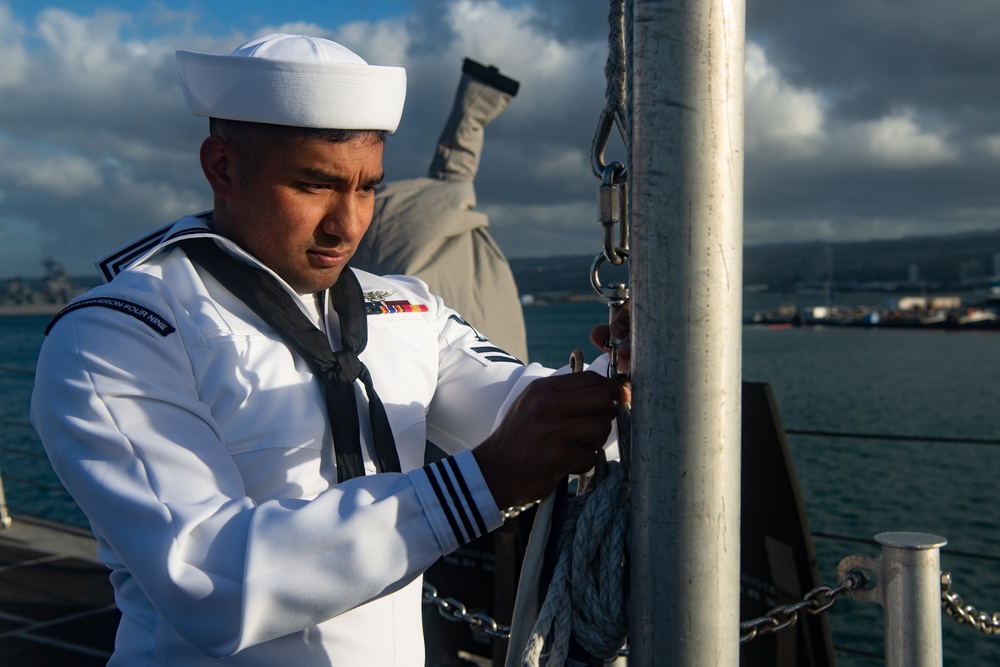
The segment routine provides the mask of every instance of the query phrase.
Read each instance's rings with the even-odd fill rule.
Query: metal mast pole
[[[668,665],[672,667],[737,666],[739,661],[740,457],[744,0],[633,0],[632,123],[632,364],[633,374],[630,665]]]

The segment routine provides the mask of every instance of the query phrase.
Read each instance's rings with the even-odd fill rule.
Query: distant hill
[[[910,290],[921,287],[933,290],[966,289],[984,284],[1000,270],[996,263],[1000,254],[1000,231],[929,237],[910,237],[897,240],[836,243],[826,243],[817,241],[746,246],[744,253],[744,286],[766,287],[769,291],[788,292],[803,286],[817,286],[824,284],[830,274],[837,289]],[[591,295],[590,270],[595,255],[557,256],[542,258],[514,258],[509,261],[521,294]],[[601,269],[601,280],[606,282],[624,279],[623,271],[605,264]],[[92,274],[72,277],[79,287],[89,287],[101,282]],[[42,279],[27,279],[26,283],[37,290],[42,285]],[[916,282],[910,282],[912,269],[916,271]]]
[[[967,233],[932,237],[910,237],[897,240],[835,243],[803,242],[747,246],[744,250],[744,285],[761,287],[771,291],[786,292],[803,287],[823,285],[829,276],[838,290],[871,290],[886,291],[924,288],[933,290],[966,289],[986,284],[1000,269],[1000,231]],[[516,258],[509,261],[521,294],[569,293],[574,294],[593,293],[589,280],[593,255],[540,258]],[[606,264],[601,270],[602,280],[622,280]]]

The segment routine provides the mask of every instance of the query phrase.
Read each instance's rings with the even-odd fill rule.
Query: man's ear
[[[205,176],[216,197],[223,199],[230,199],[234,183],[234,164],[235,152],[231,145],[218,135],[211,135],[203,141],[200,150],[200,161]]]

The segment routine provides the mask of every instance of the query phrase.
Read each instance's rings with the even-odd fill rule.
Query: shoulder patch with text
[[[87,307],[105,307],[125,313],[144,323],[160,335],[165,337],[177,330],[166,319],[154,312],[138,304],[126,300],[108,297],[94,297],[73,303],[62,309],[53,319],[43,332],[46,336],[58,320],[68,313]]]

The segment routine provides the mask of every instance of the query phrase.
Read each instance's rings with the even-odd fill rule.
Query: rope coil
[[[628,527],[627,487],[624,470],[620,463],[612,461],[605,464],[602,480],[591,490],[572,499],[568,504],[566,521],[559,539],[559,554],[549,587],[523,656],[524,667],[562,666],[569,655],[570,637],[587,653],[605,661],[614,658],[625,641],[628,633],[626,582]]]

